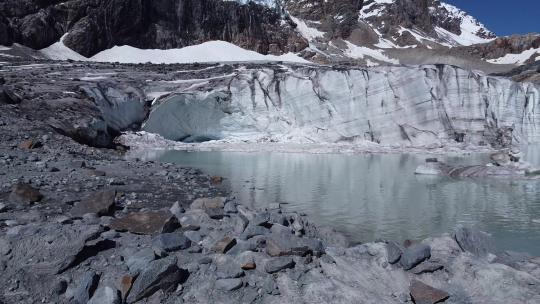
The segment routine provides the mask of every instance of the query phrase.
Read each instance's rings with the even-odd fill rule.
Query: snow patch
[[[11,50],[11,48],[6,46],[0,45],[0,51],[7,51]]]
[[[64,36],[60,41],[40,51],[44,55],[49,59],[58,60],[71,60],[84,61],[107,62],[134,63],[172,64],[179,63],[210,62],[227,62],[250,61],[283,61],[301,63],[311,63],[293,53],[288,53],[280,56],[270,55],[264,55],[253,51],[247,50],[230,43],[223,41],[211,41],[200,44],[178,49],[169,49],[165,50],[157,49],[141,49],[129,46],[117,46],[103,51],[90,58],[87,58],[68,48],[63,42]]]
[[[300,19],[290,16],[291,20],[297,24],[297,29],[300,34],[309,41],[311,41],[317,38],[321,38],[324,37],[324,32],[317,30],[319,29],[309,27],[306,23],[306,22]]]
[[[531,49],[523,51],[522,53],[518,54],[506,54],[505,56],[495,59],[491,59],[487,60],[488,62],[496,64],[523,64],[532,57],[535,56],[534,62],[535,61],[540,61],[540,48],[531,48]]]
[[[382,50],[378,49],[373,49],[366,47],[356,45],[348,41],[344,41],[347,45],[347,50],[345,50],[345,53],[352,58],[357,59],[365,59],[366,56],[375,59],[379,61],[395,64],[399,64],[399,60],[390,58],[384,54]],[[370,67],[376,65],[374,62],[366,60],[366,61]]]

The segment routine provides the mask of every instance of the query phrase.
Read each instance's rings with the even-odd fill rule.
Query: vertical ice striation
[[[171,140],[216,139],[233,140],[331,143],[368,141],[389,145],[423,146],[458,141],[474,143],[507,144],[500,138],[504,131],[512,130],[513,143],[539,142],[540,138],[537,126],[540,118],[536,107],[540,101],[539,87],[529,83],[517,83],[504,78],[487,76],[479,72],[464,70],[456,67],[440,65],[380,67],[366,69],[301,66],[267,65],[237,68],[235,73],[221,77],[214,77],[217,81],[200,80],[199,86],[191,82],[155,104],[143,128],[147,131],[160,134]]]

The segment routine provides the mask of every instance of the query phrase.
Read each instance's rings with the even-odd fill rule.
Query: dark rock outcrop
[[[0,44],[7,45],[16,42],[35,49],[41,49],[58,41],[64,34],[69,33],[64,40],[65,44],[82,55],[89,57],[105,49],[118,45],[129,45],[141,48],[178,48],[211,40],[225,40],[242,47],[264,53],[282,53],[299,51],[307,47],[307,42],[294,31],[294,24],[282,23],[282,17],[280,13],[264,6],[253,4],[241,5],[233,1],[210,0],[164,0],[154,1],[132,0],[72,0],[68,1],[8,0],[0,3],[0,37]]]

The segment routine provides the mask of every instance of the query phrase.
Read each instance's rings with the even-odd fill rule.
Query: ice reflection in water
[[[361,242],[383,239],[399,240],[424,238],[450,231],[458,224],[474,225],[494,235],[498,249],[524,251],[540,256],[540,181],[507,180],[487,178],[467,179],[453,179],[441,177],[415,176],[413,172],[426,156],[414,155],[370,155],[265,153],[211,152],[192,152],[169,151],[165,152],[148,152],[147,157],[198,168],[210,174],[224,176],[237,197],[244,202],[260,207],[272,202],[288,203],[285,208],[307,213],[315,223],[335,228],[348,235],[353,241]],[[446,162],[476,165],[488,157],[477,155],[464,158],[456,157],[444,157]],[[528,157],[540,165],[540,155],[531,149]]]

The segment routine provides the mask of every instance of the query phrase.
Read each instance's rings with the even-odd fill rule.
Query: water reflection
[[[319,224],[335,228],[347,234],[352,240],[361,242],[382,239],[404,240],[422,238],[450,231],[458,224],[474,225],[493,234],[500,249],[511,249],[540,255],[540,181],[526,181],[491,179],[452,179],[441,177],[415,176],[413,172],[426,157],[415,155],[370,155],[261,153],[193,152],[168,151],[149,156],[168,162],[199,168],[209,173],[226,177],[235,195],[243,201],[256,207],[260,207],[272,202],[287,203],[287,209],[306,213]],[[479,155],[472,157],[448,157],[443,160],[451,163],[472,164],[487,159]]]

